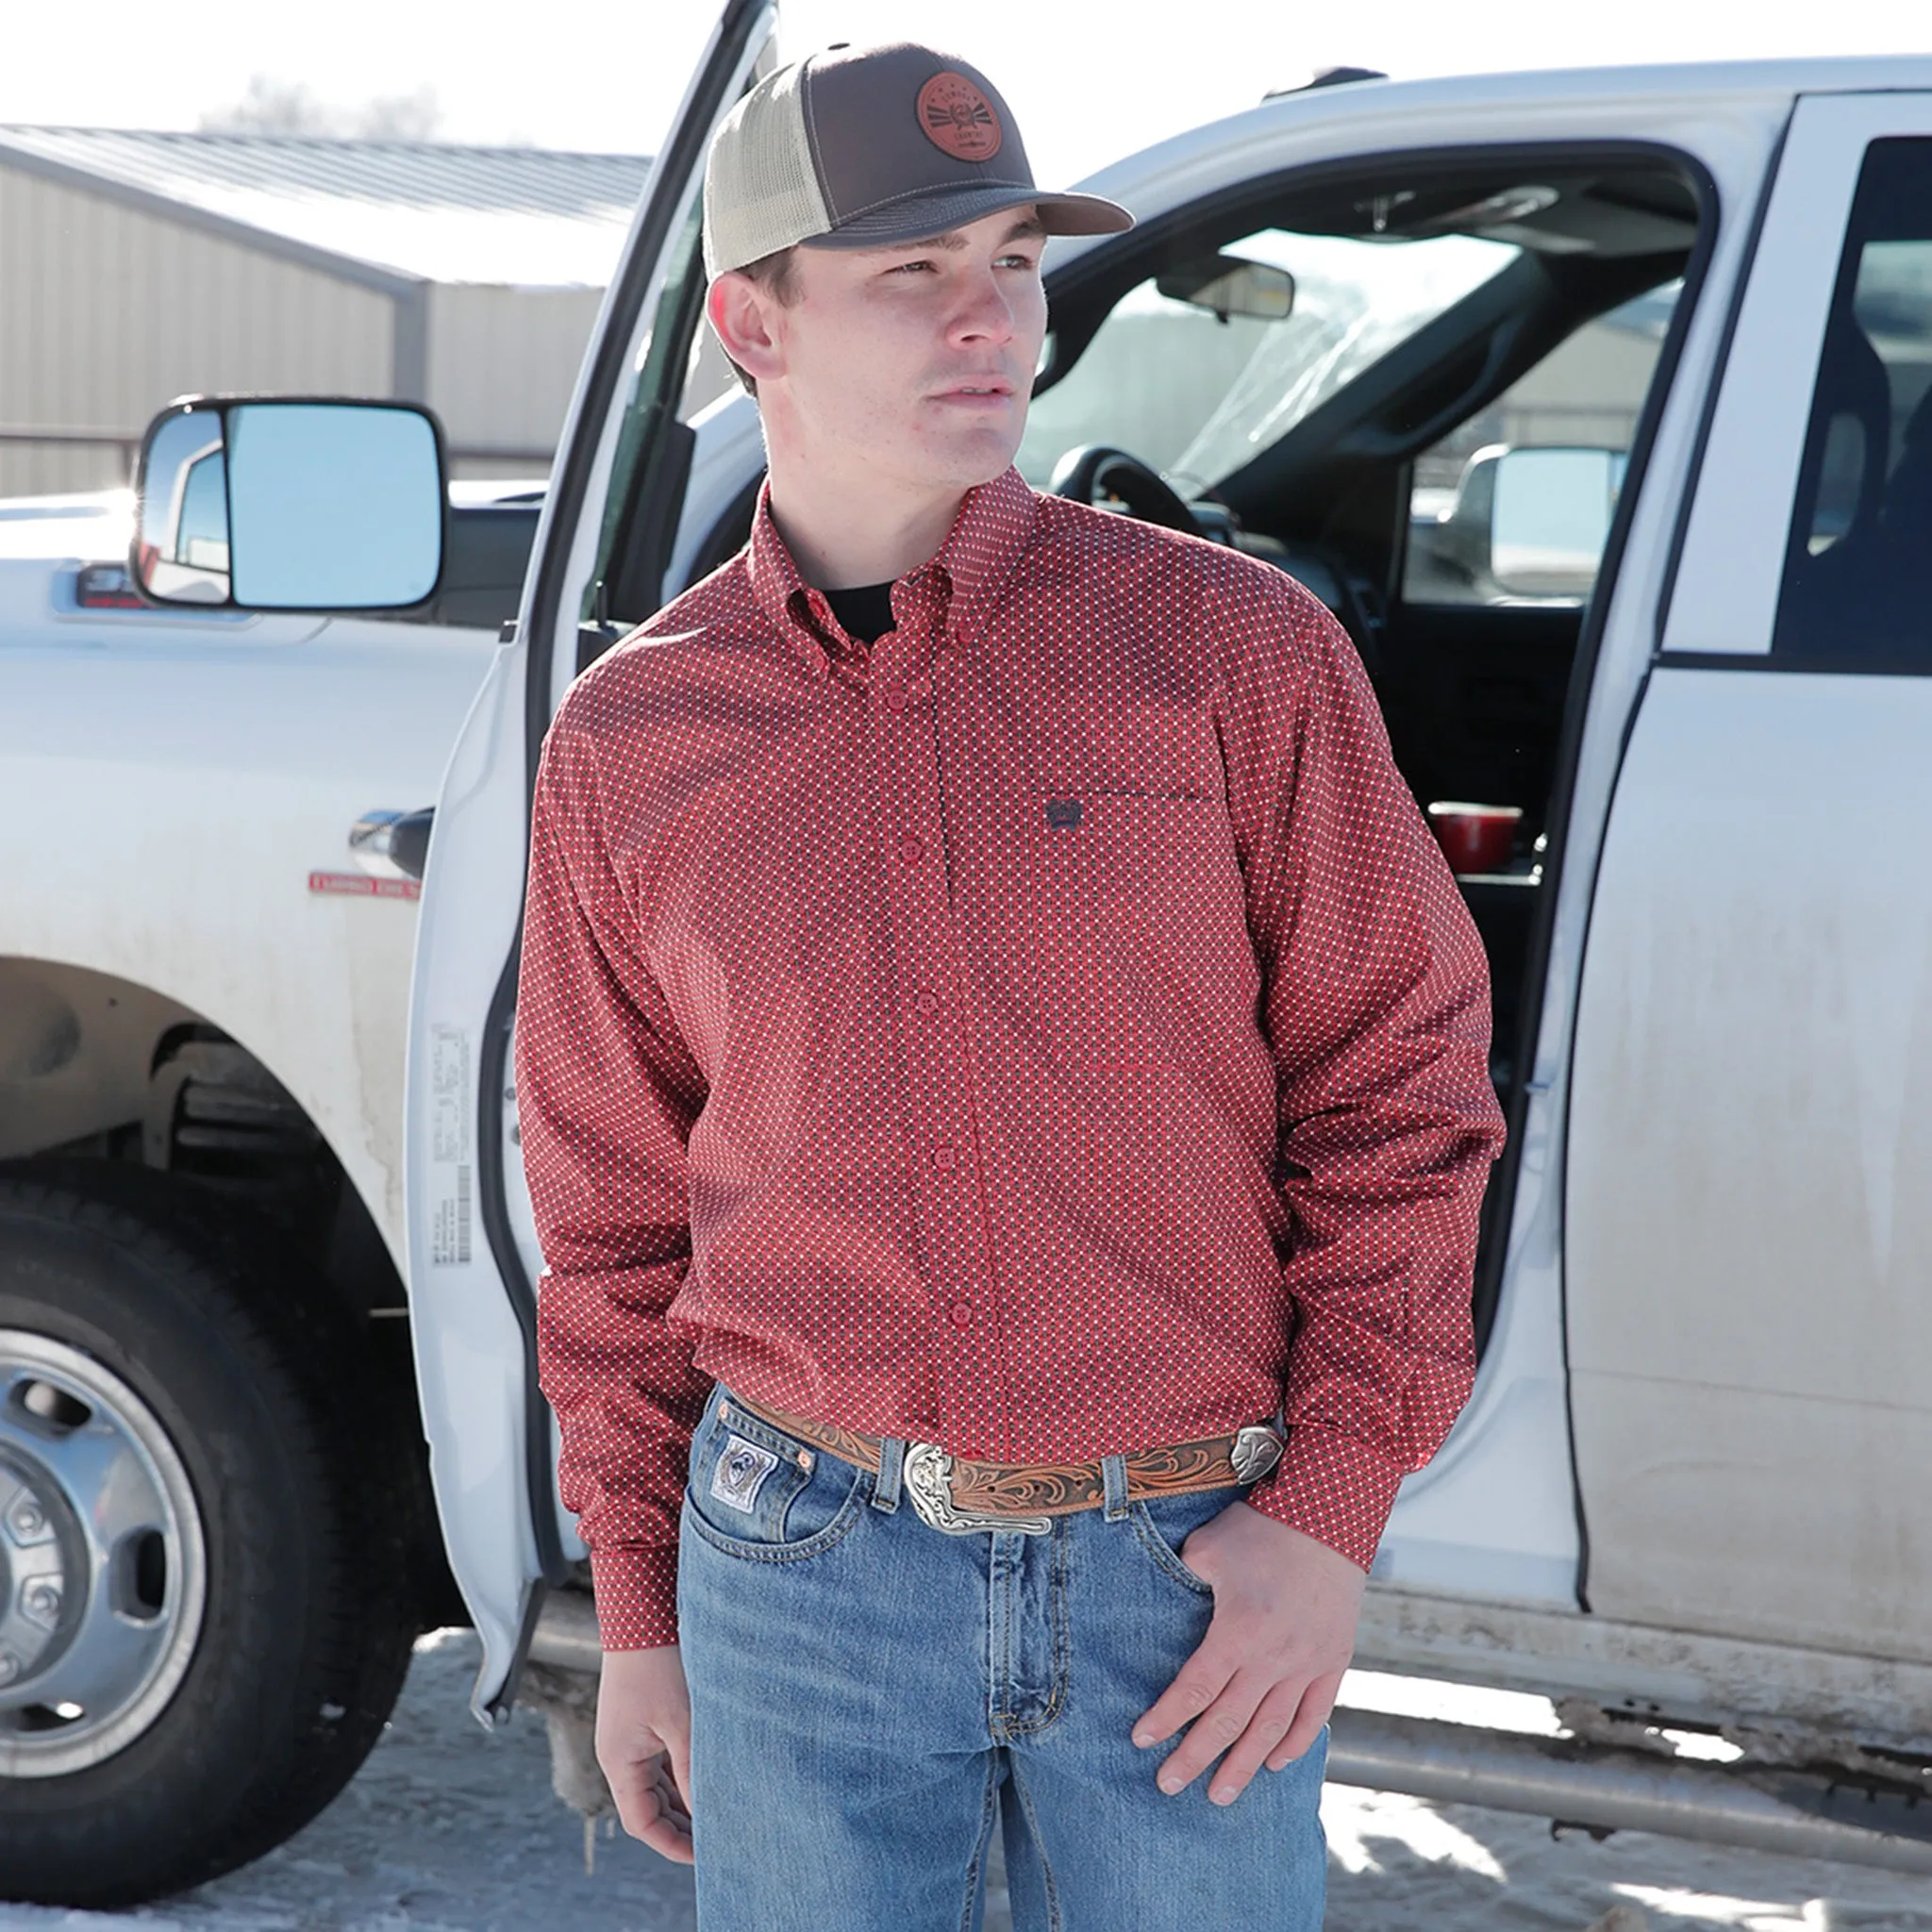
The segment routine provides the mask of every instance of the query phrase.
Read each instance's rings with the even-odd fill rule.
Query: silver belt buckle
[[[1284,1435],[1274,1422],[1246,1425],[1238,1431],[1229,1456],[1237,1481],[1249,1485],[1267,1474],[1279,1460],[1284,1451]]]
[[[956,1506],[951,1491],[954,1458],[939,1445],[927,1442],[909,1442],[903,1460],[902,1480],[919,1517],[928,1525],[951,1536],[1002,1530],[1030,1535],[1050,1534],[1053,1520],[1045,1516],[1016,1516],[961,1510]]]

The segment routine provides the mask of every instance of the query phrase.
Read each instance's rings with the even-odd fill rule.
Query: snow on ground
[[[149,1932],[689,1932],[694,1924],[689,1875],[622,1836],[598,1839],[594,1875],[584,1873],[582,1825],[551,1797],[543,1724],[523,1712],[505,1732],[487,1736],[467,1714],[467,1694],[478,1653],[471,1633],[449,1631],[424,1638],[392,1725],[357,1779],[325,1814],[284,1847],[246,1870],[160,1905],[108,1915],[0,1904],[0,1932],[105,1932],[136,1925]],[[1331,1785],[1323,1805],[1330,1846],[1330,1932],[1583,1932],[1621,1902],[1654,1932],[1932,1932],[1932,1880],[1623,1833],[1601,1842],[1536,1819]],[[1498,1696],[1496,1722],[1524,1728],[1524,1700]],[[996,1902],[986,1932],[1010,1932],[1007,1914]],[[1471,1722],[1469,1691],[1452,1714]]]

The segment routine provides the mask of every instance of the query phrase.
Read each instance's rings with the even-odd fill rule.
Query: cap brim
[[[1088,235],[1124,232],[1136,220],[1123,206],[1096,195],[1074,192],[1048,193],[1021,185],[988,185],[964,189],[941,189],[898,200],[839,224],[831,231],[805,238],[799,245],[837,249],[886,247],[937,236],[1011,208],[1034,206],[1048,235]]]

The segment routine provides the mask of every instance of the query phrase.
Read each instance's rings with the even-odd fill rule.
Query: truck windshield
[[[1410,241],[1300,234],[1271,227],[1225,246],[1223,254],[1285,268],[1296,278],[1292,311],[1283,319],[1227,316],[1162,294],[1152,278],[1128,291],[1114,307],[1071,371],[1034,399],[1017,463],[1029,482],[1043,488],[1064,452],[1091,441],[1121,446],[1160,470],[1183,495],[1198,495],[1244,465],[1404,341],[1519,258],[1516,244],[1457,235]]]

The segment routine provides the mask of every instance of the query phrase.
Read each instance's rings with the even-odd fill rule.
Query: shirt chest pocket
[[[1043,912],[1169,911],[1212,899],[1215,883],[1233,863],[1220,803],[1208,797],[1158,792],[1090,791],[1064,797],[1045,796],[1036,806]]]
[[[1008,995],[1055,1050],[1077,1056],[1143,1058],[1133,1039],[1150,1025],[1164,1036],[1192,1024],[1246,1029],[1258,988],[1241,874],[1224,804],[1217,797],[1158,792],[1090,791],[1035,797],[1007,875],[1013,888],[1018,944],[1006,970]]]

